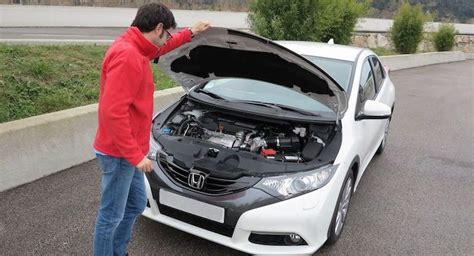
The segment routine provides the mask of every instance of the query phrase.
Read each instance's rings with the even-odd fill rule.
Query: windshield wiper
[[[310,116],[320,116],[320,114],[315,113],[305,110],[295,107],[279,104],[275,103],[271,103],[255,101],[249,101],[241,100],[239,101],[230,101],[232,102],[248,104],[263,106],[272,108],[280,110],[282,110],[299,113],[300,114]]]
[[[262,102],[256,101],[238,100],[233,100],[232,103],[241,103],[254,105],[263,106],[276,109],[281,110],[281,107],[274,105],[276,104]]]
[[[213,98],[218,99],[225,99],[222,97],[221,96],[209,91],[201,89],[196,89],[195,92],[202,93],[207,95]]]
[[[289,111],[295,112],[303,115],[314,116],[321,116],[320,114],[309,111],[295,107],[284,105],[278,104],[274,104],[280,107],[282,109]]]

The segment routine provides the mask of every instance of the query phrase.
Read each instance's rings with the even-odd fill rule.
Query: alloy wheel
[[[348,209],[350,200],[351,199],[352,185],[352,178],[349,178],[346,182],[342,196],[342,197],[339,203],[337,214],[336,218],[335,233],[338,237],[340,233],[341,233],[343,225],[344,225],[347,214]]]

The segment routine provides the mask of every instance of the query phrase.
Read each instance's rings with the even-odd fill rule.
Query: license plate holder
[[[207,219],[221,223],[224,223],[225,212],[224,208],[213,205],[179,195],[160,188],[159,197],[159,202],[164,205],[187,213]]]

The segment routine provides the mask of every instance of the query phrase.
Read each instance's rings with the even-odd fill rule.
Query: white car
[[[223,28],[212,28],[159,60],[162,69],[183,86],[187,93],[178,101],[156,115],[153,122],[149,159],[153,160],[154,172],[147,174],[146,185],[148,204],[143,216],[206,239],[250,254],[299,255],[312,254],[325,243],[332,244],[340,237],[346,218],[351,197],[372,157],[384,150],[395,99],[395,90],[388,73],[376,55],[370,50],[345,46],[309,42],[273,41],[247,33]]]

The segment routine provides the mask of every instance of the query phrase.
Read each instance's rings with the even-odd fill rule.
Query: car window
[[[362,90],[360,96],[360,101],[363,102],[367,100],[368,99],[373,99],[375,95],[375,83],[371,67],[369,63],[368,59],[366,59],[363,64],[362,69],[360,80],[360,85]]]
[[[347,91],[351,77],[352,71],[353,62],[341,60],[306,55],[305,57],[322,69],[328,74],[346,91]]]
[[[374,75],[376,88],[377,92],[379,91],[381,86],[382,86],[384,78],[384,74],[382,66],[380,62],[377,57],[373,56],[372,55],[371,59]]]
[[[314,112],[327,112],[332,113],[333,111],[323,104],[312,98],[290,88],[267,82],[249,79],[237,78],[223,78],[208,81],[203,88],[207,91],[214,93],[227,100],[236,100],[255,101],[267,103],[272,103],[295,107]]]

